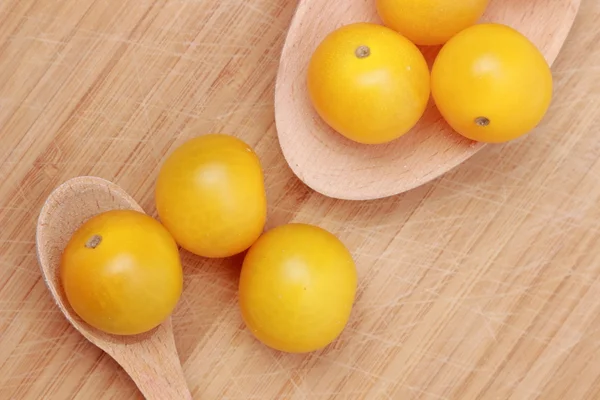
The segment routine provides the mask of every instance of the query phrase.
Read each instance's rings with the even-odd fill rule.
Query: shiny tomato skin
[[[200,256],[212,258],[228,257],[244,251],[260,236],[266,222],[267,206],[263,172],[259,158],[250,146],[241,140],[231,135],[217,133],[203,135],[189,140],[178,147],[169,155],[161,167],[156,184],[155,193],[156,206],[161,221],[173,235],[179,245],[190,252]]]
[[[349,320],[355,298],[357,283],[357,270],[351,254],[342,242],[333,234],[318,226],[300,223],[290,223],[270,229],[258,239],[245,256],[242,268],[239,285],[240,308],[247,327],[260,342],[276,350],[293,353],[304,353],[318,350],[332,343],[341,333]]]
[[[307,74],[307,85],[310,102],[321,119],[335,131],[348,139],[363,144],[380,144],[390,142],[409,132],[421,118],[426,108],[430,95],[430,76],[428,66],[422,53],[413,43],[393,30],[377,24],[369,23],[353,23],[337,29],[326,36],[316,48],[310,58]]]
[[[67,300],[76,313],[87,323],[103,332],[120,335],[132,335],[146,332],[156,327],[169,317],[176,307],[182,292],[183,276],[178,247],[171,235],[160,223],[148,215],[132,210],[113,210],[98,214],[87,221],[73,234],[63,252],[60,267],[60,278]]]
[[[439,45],[446,43],[449,39],[461,31],[477,23],[488,6],[489,0],[375,0],[378,13],[385,25],[405,36],[415,44],[424,46]]]
[[[471,140],[490,143],[501,143],[516,139],[530,132],[540,123],[547,112],[551,103],[553,88],[553,80],[550,67],[540,50],[528,39],[518,31],[508,26],[495,23],[474,25],[462,31],[444,45],[434,62],[431,76],[433,97],[436,105],[444,118],[455,131]]]

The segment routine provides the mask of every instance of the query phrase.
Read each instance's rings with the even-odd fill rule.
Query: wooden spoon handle
[[[192,396],[188,388],[173,337],[170,318],[148,337],[137,341],[121,342],[105,349],[122,367],[136,384],[147,400],[191,400]]]
[[[144,396],[146,400],[191,400],[192,397],[187,385],[179,360],[169,360],[170,355],[165,354],[166,358],[161,359],[147,353],[145,357],[140,355],[137,363],[130,365],[121,365],[130,376]]]
[[[144,396],[146,400],[192,400],[192,397],[185,381],[183,383],[179,380],[173,381],[170,376],[158,374],[157,375],[155,370],[150,373],[144,372],[140,373],[135,379],[130,372],[130,374],[136,383],[140,391]]]

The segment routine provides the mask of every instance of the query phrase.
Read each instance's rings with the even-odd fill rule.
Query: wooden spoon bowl
[[[483,148],[484,144],[471,141],[455,133],[444,121],[431,100],[424,116],[410,132],[394,141],[383,145],[362,145],[346,139],[326,125],[313,108],[308,96],[306,81],[307,65],[314,50],[327,34],[344,25],[356,22],[381,22],[377,14],[374,0],[335,2],[320,0],[302,0],[298,6],[290,27],[282,52],[275,90],[275,116],[279,139],[283,154],[294,173],[312,189],[330,197],[353,200],[375,199],[401,193],[430,181],[458,165]],[[581,0],[491,0],[482,21],[502,23],[517,29],[537,46],[551,65],[556,59],[576,16]],[[423,48],[430,66],[439,48]]]
[[[46,201],[40,213],[37,226],[36,241],[38,258],[44,280],[57,304],[69,322],[89,341],[103,350],[119,363],[135,382],[146,399],[167,400],[182,400],[191,398],[185,379],[175,345],[170,318],[152,331],[138,335],[123,336],[107,334],[87,324],[74,311],[66,299],[59,277],[59,268],[62,252],[73,233],[88,219],[102,212],[114,209],[132,209],[143,212],[140,206],[120,187],[108,181],[93,177],[78,177],[64,183],[53,191]]]

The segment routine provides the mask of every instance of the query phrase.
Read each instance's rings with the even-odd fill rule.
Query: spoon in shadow
[[[316,113],[309,99],[306,80],[307,68],[311,56],[317,46],[329,33],[342,26],[356,22],[382,23],[377,14],[374,0],[343,2],[320,0],[301,0],[293,17],[281,55],[275,90],[275,118],[280,145],[285,159],[296,176],[314,190],[330,197],[351,200],[364,200],[380,198],[398,194],[424,184],[455,167],[482,149],[485,145],[464,138],[451,130],[444,121],[431,100],[428,108],[420,122],[408,133],[390,143],[378,145],[364,145],[352,142],[329,128]],[[537,46],[551,65],[555,61],[575,19],[581,0],[491,0],[481,21],[502,23],[517,29]],[[430,65],[436,54],[437,47],[423,48]]]
[[[44,280],[58,306],[70,323],[88,340],[111,356],[130,376],[147,400],[184,400],[192,398],[185,379],[175,344],[170,317],[154,330],[139,335],[123,336],[107,334],[90,326],[77,315],[67,301],[59,279],[59,268],[62,252],[71,236],[86,220],[102,212],[114,209],[132,209],[143,212],[142,208],[120,187],[104,179],[93,177],[78,177],[67,181],[55,189],[47,199],[40,213],[37,226],[36,237],[37,254]]]

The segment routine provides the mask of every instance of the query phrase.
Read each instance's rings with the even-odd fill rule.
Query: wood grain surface
[[[34,240],[36,220],[46,196],[67,178],[89,174],[112,180],[130,193],[149,214],[156,216],[152,191],[160,163],[173,148],[193,136],[216,131],[234,134],[248,141],[260,156],[265,169],[269,208],[268,228],[291,221],[315,223],[337,234],[352,251],[359,269],[359,292],[351,320],[340,338],[325,350],[305,355],[276,353],[257,342],[243,326],[237,303],[237,281],[241,257],[210,261],[182,253],[186,276],[183,297],[173,317],[175,340],[194,399],[499,399],[590,400],[600,398],[600,26],[600,1],[583,0],[575,25],[553,68],[556,84],[555,97],[549,115],[535,134],[504,145],[488,146],[468,161],[426,185],[387,199],[359,202],[332,200],[310,190],[295,177],[282,156],[274,125],[273,92],[280,51],[296,5],[295,1],[135,0],[65,0],[61,1],[1,0],[0,11],[0,399],[139,399],[140,393],[118,364],[82,337],[64,318],[44,285],[36,259]]]

